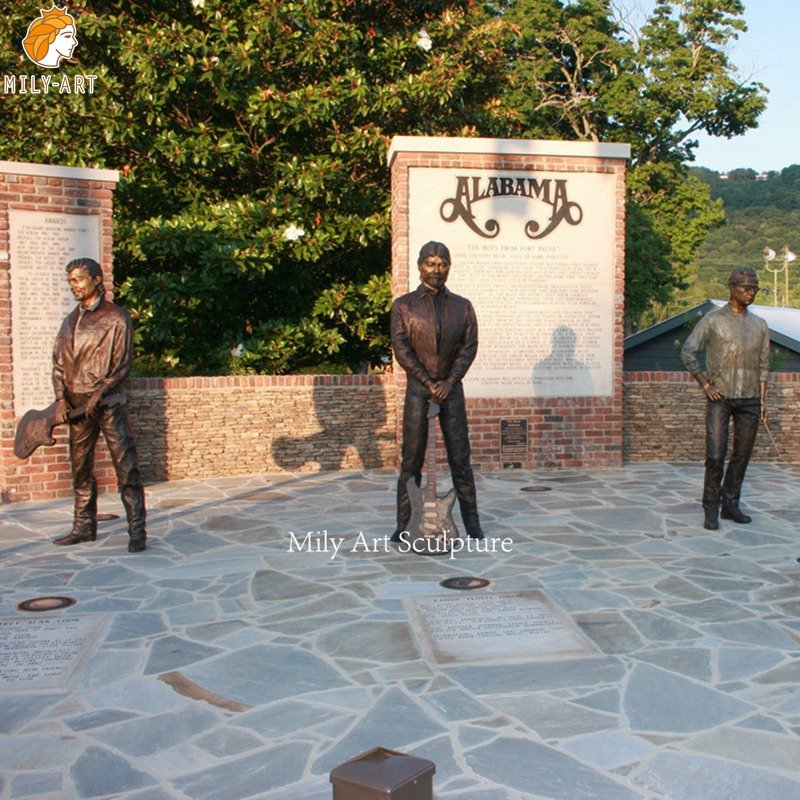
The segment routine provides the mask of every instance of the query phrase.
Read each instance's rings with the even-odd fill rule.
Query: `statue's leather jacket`
[[[437,353],[435,311],[433,297],[421,284],[416,290],[400,297],[393,304],[391,314],[391,338],[395,357],[411,378],[428,388],[436,381],[444,379],[452,383],[458,382],[465,376],[477,353],[478,343],[477,319],[472,304],[467,299],[455,294],[443,286],[441,347]]]
[[[70,394],[93,394],[99,390],[104,398],[118,390],[131,371],[133,356],[133,338],[131,318],[126,310],[109,301],[103,300],[92,310],[86,310],[82,313],[79,305],[64,320],[55,341],[53,353],[53,386],[56,399],[61,399]]]

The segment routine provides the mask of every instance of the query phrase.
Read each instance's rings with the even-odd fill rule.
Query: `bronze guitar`
[[[23,415],[17,427],[14,443],[14,455],[21,459],[26,459],[41,445],[49,446],[55,443],[55,439],[52,435],[53,428],[60,423],[56,419],[57,401],[42,410],[30,410]],[[125,401],[125,395],[121,392],[104,398],[101,405],[105,407],[111,407]],[[86,416],[86,409],[84,405],[68,412],[67,422],[75,422]]]
[[[460,536],[452,517],[452,510],[456,495],[455,489],[451,489],[446,495],[441,496],[436,494],[436,419],[440,410],[439,404],[432,401],[429,406],[428,415],[428,436],[425,460],[425,489],[417,485],[413,476],[407,480],[407,488],[411,506],[411,515],[407,528],[409,533],[412,552],[424,555],[444,555],[450,553],[452,546],[452,540]]]

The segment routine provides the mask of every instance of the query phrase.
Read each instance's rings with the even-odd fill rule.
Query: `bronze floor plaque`
[[[593,657],[599,653],[598,649],[580,630],[568,615],[539,590],[449,594],[445,596],[411,597],[405,599],[412,621],[427,656],[438,664],[492,662],[496,663]]]
[[[438,583],[444,588],[456,590],[473,590],[488,587],[491,582],[487,579],[475,576],[458,576],[445,579]]]
[[[26,600],[16,604],[15,608],[20,611],[35,612],[41,612],[59,610],[74,605],[77,601],[73,598],[62,596],[44,596]]]
[[[40,616],[21,618],[0,618],[0,690],[33,690],[65,687],[70,679],[78,673],[83,663],[90,655],[94,645],[107,623],[107,615],[90,615]]]

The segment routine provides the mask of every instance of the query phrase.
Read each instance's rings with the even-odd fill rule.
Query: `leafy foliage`
[[[722,224],[725,219],[722,200],[712,200],[708,186],[692,175],[683,178],[684,168],[671,163],[643,164],[630,175],[629,184],[632,195],[647,203],[650,240],[640,242],[641,231],[630,229],[635,220],[629,220],[627,234],[629,250],[628,261],[644,267],[638,280],[628,284],[636,287],[637,295],[626,294],[626,313],[629,320],[637,320],[640,325],[646,326],[658,320],[673,297],[674,289],[686,289],[698,248],[703,244],[709,230]],[[666,267],[658,261],[651,266],[646,259],[653,260],[659,252],[668,263]],[[630,201],[628,211],[639,207],[636,201]]]
[[[116,270],[121,298],[136,318],[137,345],[147,369],[165,373],[220,372],[231,368],[231,350],[244,347],[233,368],[290,371],[329,356],[351,370],[379,362],[388,351],[389,192],[385,159],[388,142],[394,134],[502,133],[505,114],[495,101],[505,59],[500,22],[472,3],[315,0],[300,2],[198,1],[131,3],[93,1],[70,5],[79,23],[78,63],[63,71],[98,74],[96,94],[52,97],[45,107],[32,95],[6,95],[0,128],[3,158],[120,168],[123,176],[116,198]],[[19,8],[1,19],[3,41],[15,41],[25,32],[30,12]],[[0,58],[2,72],[29,72],[23,56],[7,47]],[[423,25],[435,44],[429,52],[417,44]]]
[[[611,15],[609,3],[604,0],[582,0],[576,3],[542,2],[538,0],[517,0],[506,5],[505,17],[517,33],[510,65],[510,88],[505,94],[506,101],[517,110],[526,135],[535,138],[629,141],[629,135],[614,118],[612,109],[618,104],[617,98],[636,95],[638,81],[634,50],[630,42],[618,38],[619,29]]]
[[[763,85],[738,79],[726,55],[727,45],[745,28],[740,0],[691,0],[658,3],[641,31],[625,29],[623,20],[615,19],[609,0],[582,0],[572,3],[543,3],[536,0],[518,0],[508,6],[508,14],[520,31],[508,99],[519,112],[527,136],[554,136],[595,141],[627,141],[633,146],[628,186],[626,313],[629,329],[647,323],[650,310],[670,301],[675,290],[683,288],[698,250],[709,231],[724,222],[720,203],[713,201],[706,187],[689,174],[684,162],[691,161],[697,143],[690,136],[700,129],[712,135],[734,136],[755,125],[765,104]]]
[[[767,245],[778,253],[778,258],[768,266],[773,269],[783,269],[779,251],[786,243],[796,254],[800,249],[800,193],[800,165],[794,165],[758,178],[756,172],[749,169],[733,170],[723,180],[718,173],[705,169],[692,169],[693,174],[709,186],[712,196],[724,205],[727,223],[710,234],[701,248],[694,275],[687,289],[675,296],[674,305],[681,310],[709,298],[727,298],[726,282],[730,271],[737,266],[751,266],[758,272],[763,293],[756,302],[767,304],[782,304],[785,282],[784,273],[771,273],[763,258],[763,250]],[[790,266],[790,306],[800,307],[800,269],[794,261]],[[777,282],[777,300],[774,290]]]
[[[625,304],[628,317],[641,317],[653,302],[667,303],[671,297],[673,284],[672,275],[672,266],[669,259],[669,246],[665,239],[654,230],[651,218],[636,201],[632,200],[628,202],[626,226],[626,260],[641,264],[641,279],[634,282],[626,280]]]
[[[727,54],[728,45],[746,28],[742,15],[744,6],[741,0],[682,0],[673,3],[660,0],[642,30],[638,54],[642,79],[636,105],[625,112],[626,127],[635,132],[638,142],[635,163],[667,160],[684,162],[693,160],[693,151],[697,144],[690,136],[700,129],[713,136],[733,137],[757,125],[758,117],[765,107],[765,87],[757,82],[745,82],[733,69]]]

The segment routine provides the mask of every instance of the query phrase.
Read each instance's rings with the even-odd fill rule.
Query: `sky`
[[[800,0],[744,0],[747,29],[729,49],[729,56],[743,78],[758,81],[770,89],[767,107],[759,119],[759,127],[739,137],[729,139],[697,135],[700,145],[696,151],[695,165],[722,172],[738,168],[751,168],[757,171],[780,170],[785,167],[800,163]]]

